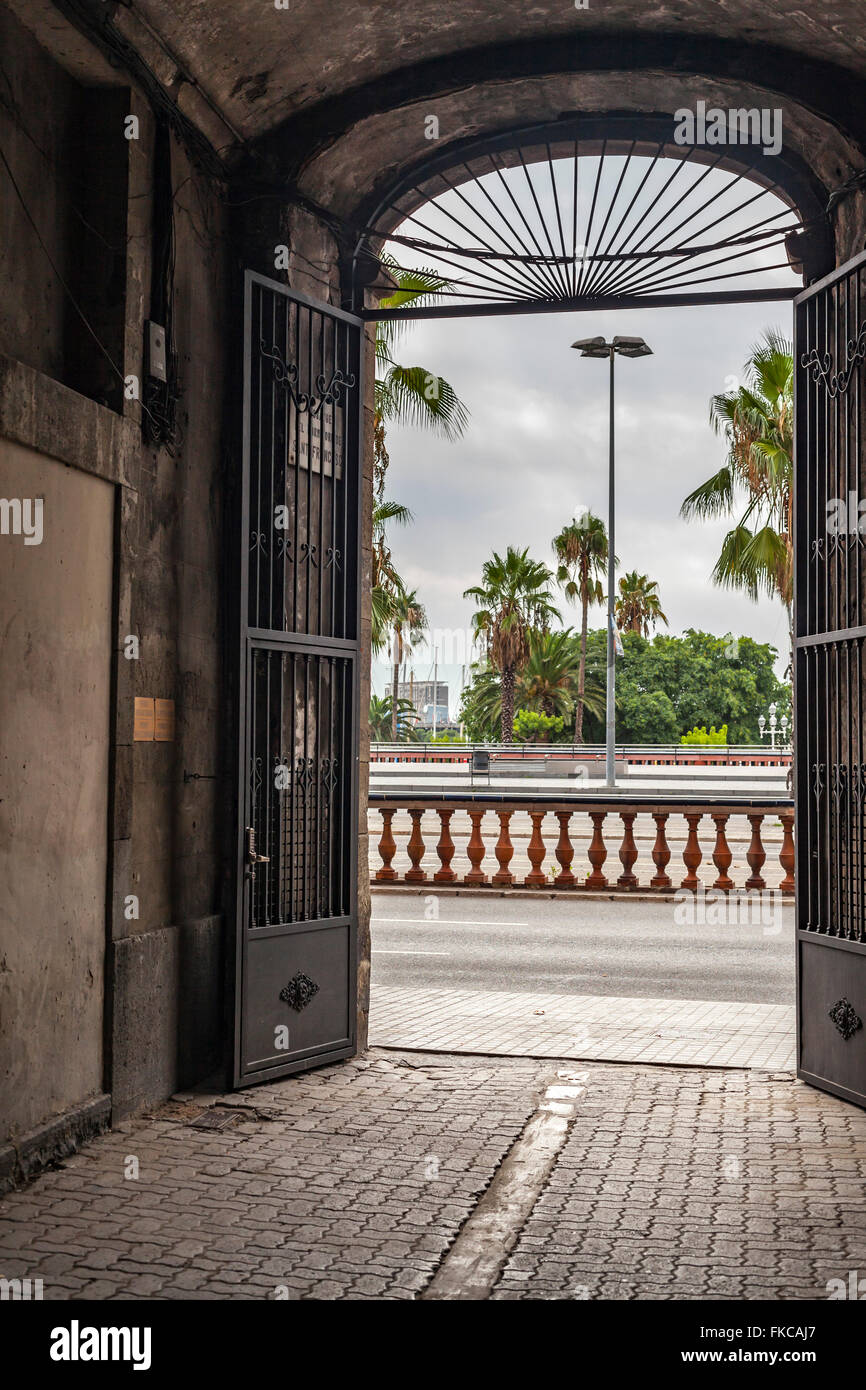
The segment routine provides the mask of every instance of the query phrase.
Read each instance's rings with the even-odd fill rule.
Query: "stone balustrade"
[[[774,890],[788,896],[794,892],[794,810],[790,800],[688,801],[682,799],[518,798],[501,795],[402,797],[384,793],[370,793],[370,809],[381,817],[381,830],[370,879],[376,885],[455,886],[632,892]],[[529,872],[514,872],[515,845],[512,828],[516,818],[529,822],[525,854]],[[734,858],[729,837],[732,822],[745,827],[745,853],[736,880],[730,873]],[[395,816],[410,820],[404,851],[409,865],[396,868]],[[779,863],[774,872],[768,864],[765,823],[782,828],[773,845]],[[652,823],[651,847],[642,859],[634,827],[638,818],[643,826]],[[455,816],[465,825],[461,870],[455,869]],[[588,841],[584,862],[575,845],[577,838]],[[675,847],[683,865],[680,871],[674,858]],[[429,863],[432,848],[439,865]]]

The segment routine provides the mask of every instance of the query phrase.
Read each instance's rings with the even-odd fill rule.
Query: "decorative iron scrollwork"
[[[300,392],[298,388],[299,372],[296,364],[287,364],[279,348],[275,345],[269,347],[265,339],[260,339],[261,354],[271,361],[274,382],[280,388],[289,392],[298,412],[317,416],[325,405],[340,404],[343,389],[352,389],[357,382],[353,374],[346,375],[340,368],[335,369],[329,379],[322,373],[316,377],[317,395]]]
[[[332,795],[338,781],[338,760],[326,758],[322,760],[321,769],[321,776],[322,782],[328,793]]]
[[[328,569],[333,565],[337,571],[341,571],[342,567],[342,552],[338,547],[328,546],[326,554],[326,561],[325,568]]]
[[[828,1015],[845,1041],[849,1040],[862,1026],[862,1021],[847,998],[843,997],[828,1011]]]
[[[310,398],[297,392],[298,370],[296,364],[287,364],[279,348],[275,345],[269,348],[264,337],[260,341],[261,354],[272,362],[273,379],[277,386],[289,389],[299,410],[306,410]],[[299,401],[305,402],[302,406]]]
[[[296,1012],[300,1012],[307,1007],[319,990],[320,986],[303,972],[297,972],[280,993],[279,998]]]
[[[822,762],[813,764],[812,770],[813,774],[813,782],[814,794],[819,803],[824,790],[824,780],[825,764]]]
[[[846,345],[846,354],[844,366],[838,371],[833,372],[834,358],[831,352],[819,353],[818,349],[813,347],[811,352],[802,354],[801,359],[802,368],[809,370],[814,383],[823,382],[831,399],[845,394],[848,390],[856,368],[866,357],[866,324],[861,329],[856,339],[849,339]]]
[[[316,413],[326,404],[339,404],[342,390],[354,388],[356,378],[350,373],[347,377],[341,369],[335,369],[328,384],[323,374],[318,376],[316,382],[319,393],[319,399],[312,413]]]

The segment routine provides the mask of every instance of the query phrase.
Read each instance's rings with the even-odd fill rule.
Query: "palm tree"
[[[380,498],[389,461],[385,440],[385,425],[391,422],[428,428],[450,441],[462,437],[468,425],[469,412],[450,384],[423,367],[405,367],[394,359],[393,350],[406,326],[405,321],[388,320],[377,323],[374,437],[375,452],[374,477],[375,490]],[[399,308],[411,304],[419,306],[434,303],[449,283],[433,271],[424,269],[410,270],[400,267],[392,257],[383,257],[382,264],[396,284],[395,292],[380,302],[383,308]]]
[[[393,730],[393,715],[394,709],[392,696],[389,692],[383,697],[372,695],[370,700],[369,717],[369,729],[371,742],[386,742],[391,738]],[[414,741],[418,716],[412,701],[402,698],[397,701],[398,728]]]
[[[658,622],[668,625],[668,620],[661,608],[657,582],[649,579],[647,575],[632,571],[622,576],[619,581],[620,594],[615,603],[615,615],[620,629],[647,637]]]
[[[590,604],[604,602],[604,595],[601,580],[608,562],[608,541],[604,522],[591,512],[586,512],[580,521],[576,520],[564,528],[553,540],[553,549],[558,562],[557,580],[569,600],[579,599],[581,606],[580,660],[578,679],[577,704],[575,720],[575,742],[583,742],[583,718],[585,698],[588,611]]]
[[[732,392],[714,396],[710,403],[710,421],[717,434],[724,434],[728,452],[723,467],[686,497],[680,512],[685,519],[732,516],[744,505],[738,521],[726,535],[711,578],[719,586],[743,589],[755,602],[762,592],[780,598],[786,609],[792,634],[793,532],[792,498],[793,468],[793,351],[791,342],[776,330],[768,330],[752,349],[745,367],[746,384]]]
[[[532,631],[529,637],[529,651],[526,665],[519,678],[517,691],[519,708],[535,710],[548,716],[570,715],[575,703],[575,691],[579,676],[580,653],[571,629],[554,632]]]
[[[377,378],[375,384],[374,441],[374,480],[372,586],[372,652],[382,651],[392,626],[397,597],[406,585],[396,569],[387,540],[387,524],[408,525],[413,519],[411,511],[400,503],[384,501],[386,475],[390,461],[386,443],[386,425],[391,422],[423,426],[453,441],[464,433],[468,423],[468,410],[447,382],[421,367],[404,367],[395,361],[392,351],[405,324],[387,320],[376,325]],[[382,262],[398,288],[381,303],[386,308],[433,302],[448,282],[427,270],[403,270],[388,256]]]
[[[387,524],[393,521],[400,525],[409,525],[413,519],[411,511],[402,504],[374,498],[372,534],[372,651],[377,654],[385,645],[390,628],[395,595],[404,585],[394,565],[387,537]]]
[[[398,730],[398,689],[400,668],[407,650],[419,644],[427,627],[427,616],[415,590],[407,591],[401,585],[393,596],[390,620],[392,635],[391,655],[393,666],[392,691],[392,738],[396,742]]]
[[[576,675],[579,663],[579,644],[571,632],[547,634],[532,631],[529,638],[530,652],[526,667],[517,678],[515,689],[515,710],[534,710],[548,714],[568,716],[576,701]],[[493,741],[502,735],[502,685],[500,673],[490,665],[479,663],[472,667],[471,679],[464,691],[461,716],[474,738]],[[603,718],[605,707],[605,683],[594,670],[587,670],[585,685],[585,708],[593,717]],[[559,645],[560,636],[566,637],[566,643]]]
[[[546,629],[552,617],[560,616],[551,601],[550,588],[553,573],[544,565],[529,558],[528,549],[520,551],[508,546],[505,559],[496,552],[483,566],[482,583],[464,591],[464,598],[474,599],[478,608],[472,619],[474,635],[485,639],[488,658],[501,677],[501,739],[503,743],[513,742],[516,676],[525,668],[529,654],[529,638],[532,629]]]

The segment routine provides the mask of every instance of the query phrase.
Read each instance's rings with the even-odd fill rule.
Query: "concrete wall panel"
[[[25,545],[23,535],[0,536],[0,885],[0,1142],[102,1092],[103,1023],[114,495],[112,485],[7,441],[0,441],[0,498],[43,499],[42,544]]]

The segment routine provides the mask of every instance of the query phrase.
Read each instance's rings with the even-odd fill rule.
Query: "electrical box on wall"
[[[166,333],[163,326],[147,320],[147,372],[150,377],[164,383],[167,381]]]

